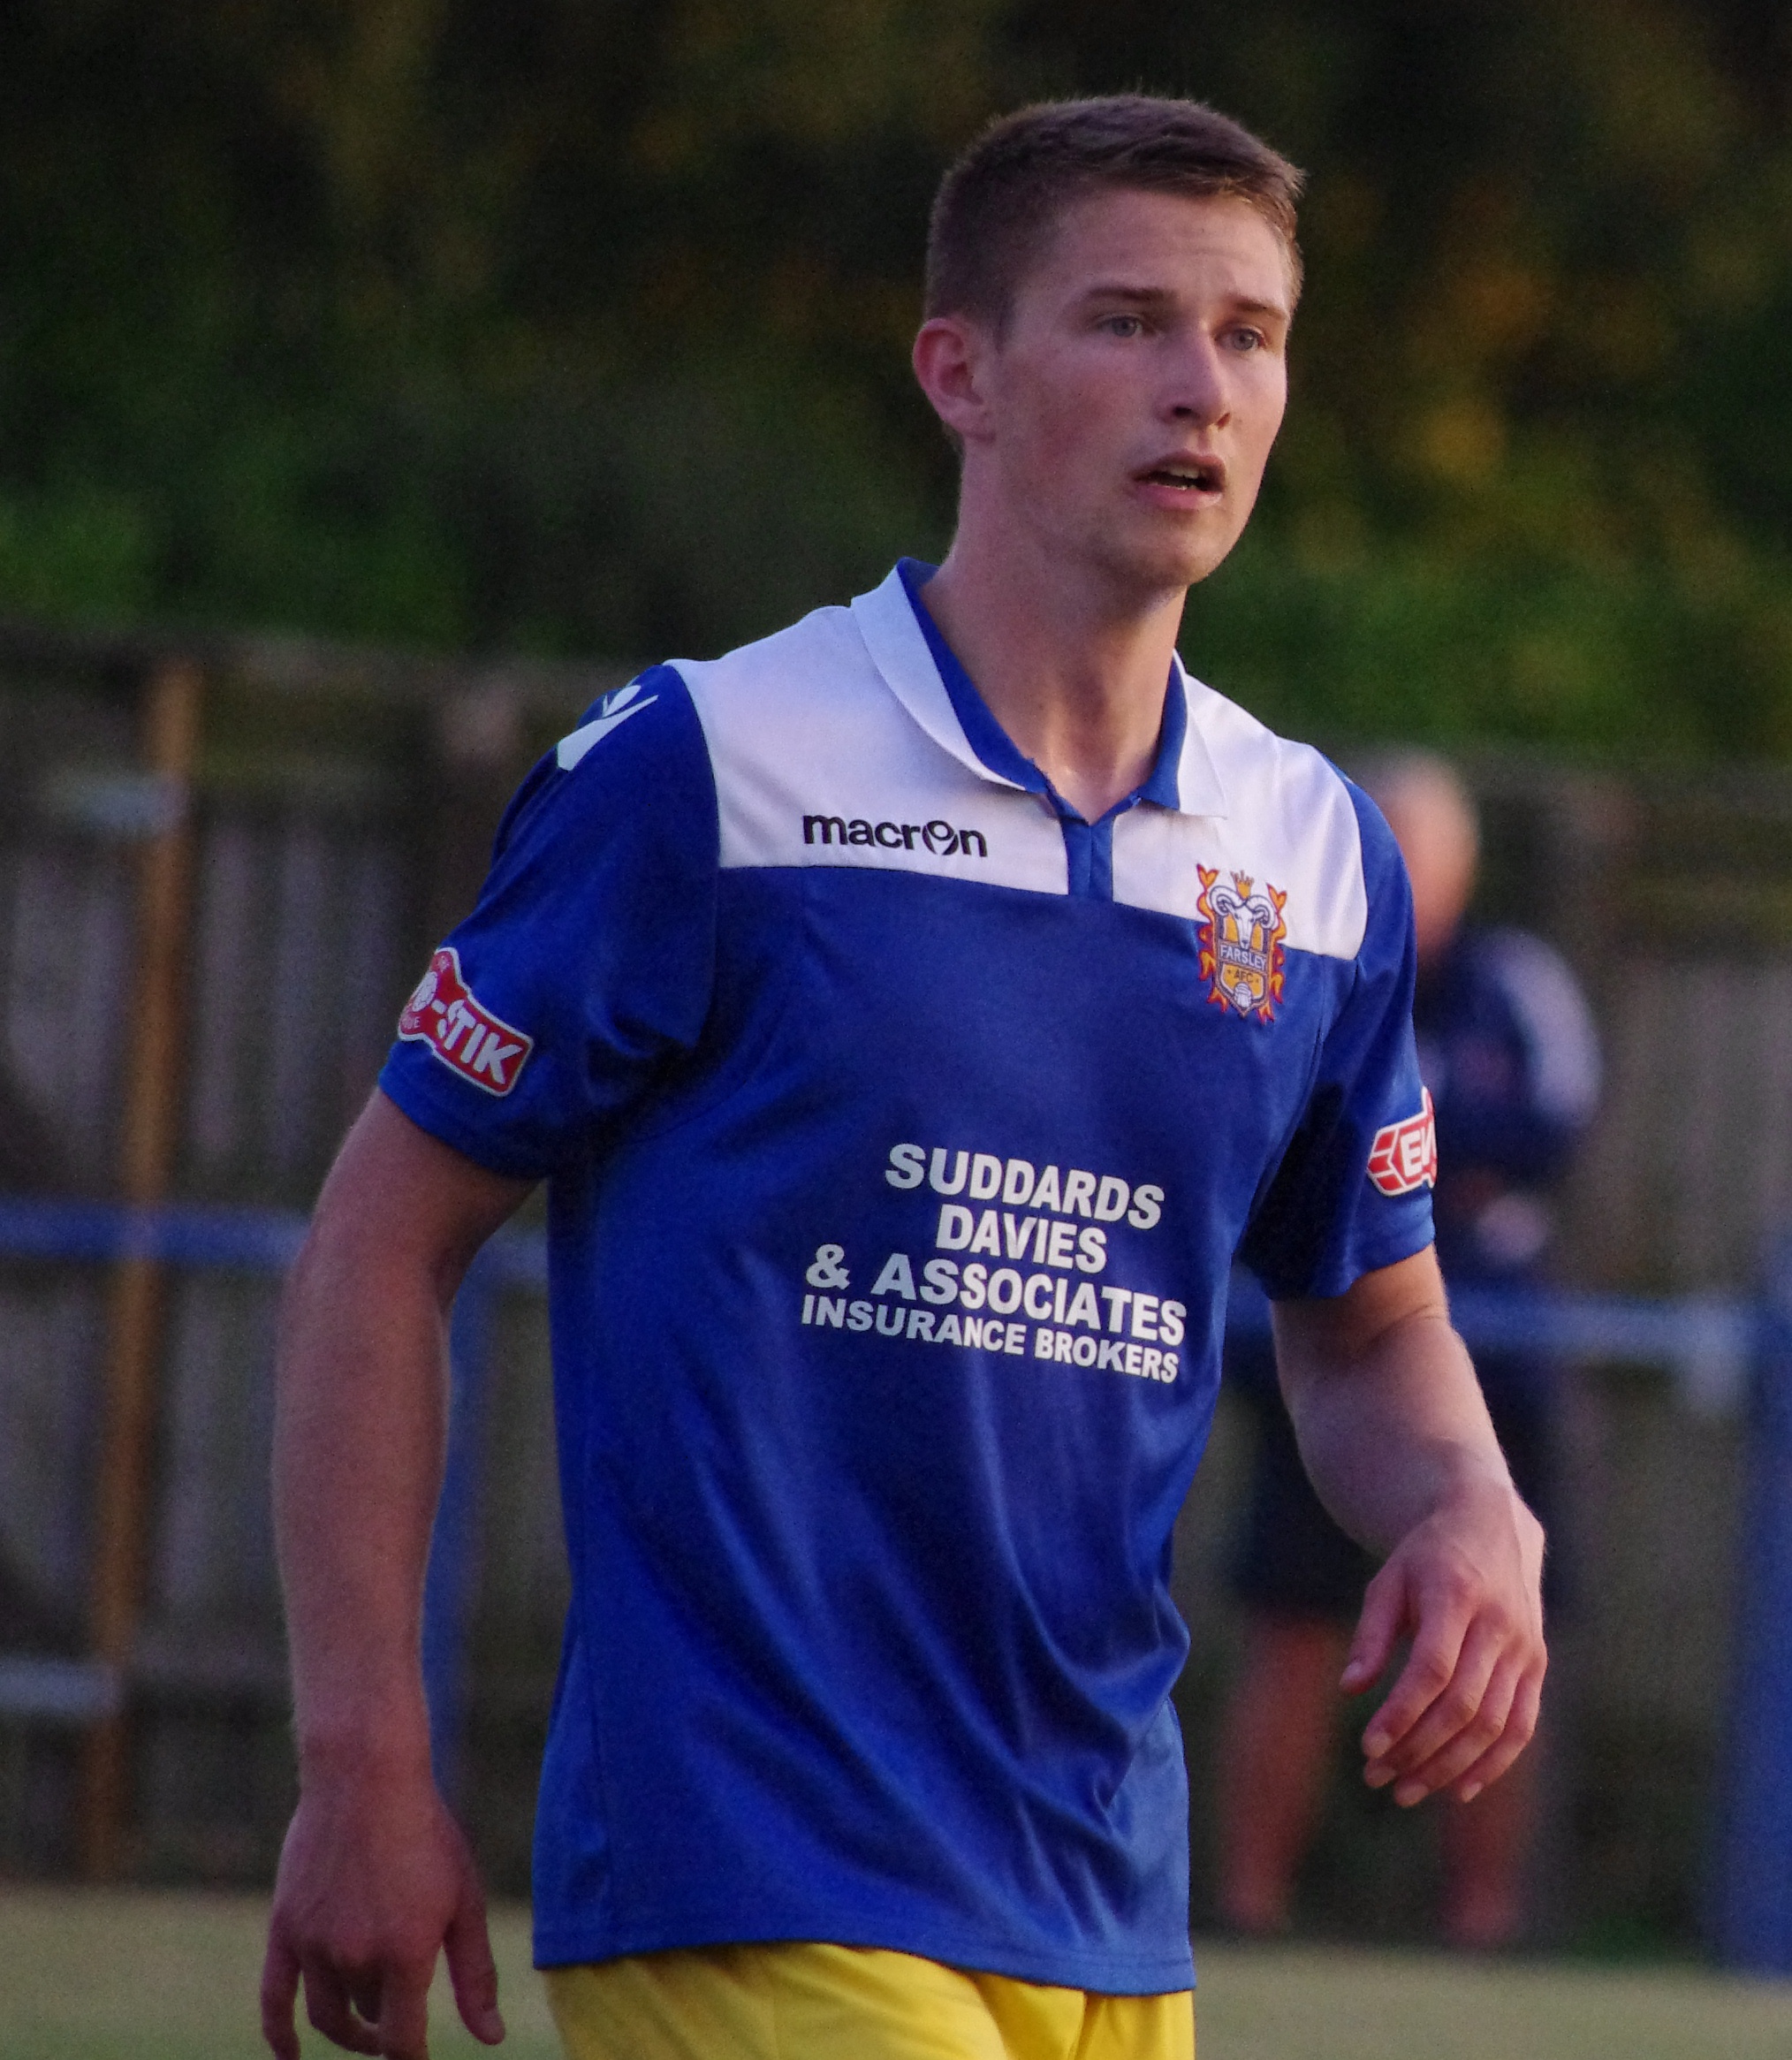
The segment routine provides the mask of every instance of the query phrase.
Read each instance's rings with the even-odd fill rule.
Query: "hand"
[[[304,1787],[280,1859],[261,1991],[262,2034],[278,2060],[300,2060],[292,2009],[301,1978],[310,2024],[339,2047],[393,2060],[428,2060],[427,1998],[437,1953],[444,1949],[457,2003],[469,2032],[488,2045],[505,2037],[482,1890],[463,1836],[445,1808],[426,1771],[399,1780],[384,1771],[324,1776]]]
[[[1409,1533],[1371,1583],[1340,1685],[1348,1694],[1365,1690],[1384,1670],[1401,1637],[1413,1639],[1408,1663],[1364,1732],[1365,1780],[1373,1788],[1393,1784],[1395,1803],[1407,1807],[1446,1789],[1462,1802],[1469,1802],[1510,1767],[1535,1731],[1546,1660],[1539,1593],[1545,1534],[1537,1520],[1511,1487],[1489,1480],[1465,1490]]]

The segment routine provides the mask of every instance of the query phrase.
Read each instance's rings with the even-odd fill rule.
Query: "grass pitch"
[[[1609,1970],[1534,1964],[1469,1964],[1437,1956],[1296,1947],[1241,1949],[1196,1942],[1202,1980],[1197,2014],[1201,2060],[1784,2060],[1792,2051],[1792,1986],[1746,1982],[1691,1969]],[[265,1907],[261,1898],[208,1895],[0,1889],[0,2060],[250,2060],[260,2052],[255,2002]],[[526,1913],[510,1906],[495,1912],[494,1935],[510,2036],[500,2051],[511,2060],[558,2060],[543,1990],[529,1970]],[[483,2052],[458,2025],[445,1987],[439,1985],[432,2011],[432,2053],[446,2060]],[[307,2056],[335,2050],[308,2033]]]

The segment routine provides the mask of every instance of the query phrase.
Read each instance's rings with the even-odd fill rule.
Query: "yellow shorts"
[[[569,2060],[1195,2060],[1193,1995],[1109,1995],[959,1970],[907,1954],[822,1943],[789,1943],[666,1951],[547,1971],[543,1979]]]

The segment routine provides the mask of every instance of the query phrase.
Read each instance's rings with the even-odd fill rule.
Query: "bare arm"
[[[1305,1463],[1322,1501],[1342,1527],[1387,1560],[1370,1585],[1341,1685],[1353,1693],[1372,1684],[1405,1636],[1413,1639],[1409,1661],[1365,1731],[1366,1779],[1407,1805],[1443,1789],[1467,1801],[1509,1767],[1535,1730],[1545,1659],[1539,1589],[1544,1542],[1541,1527],[1514,1490],[1465,1349],[1453,1328],[1431,1250],[1363,1277],[1342,1297],[1277,1304],[1273,1319],[1281,1381]]]
[[[438,1951],[445,1947],[462,2017],[488,2044],[503,2037],[480,1889],[464,1843],[433,1785],[420,1654],[422,1581],[444,1462],[446,1407],[446,1318],[460,1278],[479,1246],[523,1200],[528,1184],[493,1175],[419,1129],[377,1093],[351,1132],[326,1184],[284,1302],[277,1371],[274,1477],[275,1517],[292,1669],[301,1797],[283,1851],[262,1984],[263,2033],[281,2060],[298,2060],[292,2003],[302,1978],[311,2023],[341,2046],[411,2060],[427,2053],[426,1995]]]

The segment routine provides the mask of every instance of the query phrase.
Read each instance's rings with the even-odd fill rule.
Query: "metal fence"
[[[1558,1293],[1477,1293],[1458,1297],[1456,1319],[1471,1346],[1649,1364],[1672,1371],[1697,1410],[1730,1410],[1746,1395],[1751,1431],[1724,1760],[1712,1798],[1710,1936],[1727,1963],[1760,1973],[1792,1973],[1792,1250],[1788,1250],[1758,1304],[1720,1296],[1658,1300]],[[497,1362],[496,1305],[508,1290],[539,1298],[546,1286],[546,1242],[540,1232],[506,1230],[490,1241],[470,1270],[454,1309],[450,1434],[444,1493],[434,1533],[425,1593],[422,1652],[435,1764],[444,1791],[464,1804],[469,1787],[467,1750]],[[294,1212],[168,1206],[150,1208],[23,1199],[0,1204],[0,1256],[43,1262],[277,1279],[292,1262],[306,1220]],[[148,1677],[140,1661],[19,1655],[0,1658],[0,1714],[81,1727],[97,1741],[124,1724],[133,1688]],[[216,1550],[195,1549],[192,1532],[209,1499],[174,1472],[164,1563],[216,1570],[227,1562]],[[1266,1329],[1266,1311],[1249,1294],[1234,1299],[1233,1332],[1252,1337]],[[241,1667],[227,1665],[201,1688],[243,1687]],[[89,1853],[110,1850],[116,1828],[89,1825]],[[259,1494],[243,1481],[235,1485],[255,1509],[251,1528],[262,1531]],[[262,1445],[266,1443],[268,1382],[258,1382]],[[230,1611],[243,1597],[208,1595]],[[258,1685],[277,1705],[278,1687],[264,1678]],[[87,1806],[118,1803],[103,1790]]]
[[[382,1058],[393,1016],[430,944],[472,898],[500,802],[530,757],[619,673],[401,662],[387,655],[238,641],[67,639],[0,624],[0,1186],[54,1203],[59,1245],[8,1212],[0,1255],[0,1866],[91,1866],[175,1877],[262,1879],[270,1867],[291,1790],[281,1638],[265,1494],[272,1310],[288,1237]],[[1792,1198],[1792,779],[1601,775],[1506,756],[1469,766],[1489,819],[1489,910],[1549,933],[1580,969],[1600,1006],[1612,1091],[1563,1205],[1565,1277],[1628,1301],[1564,1305],[1583,1332],[1563,1415],[1583,1604],[1561,1640],[1562,1822],[1583,1904],[1648,1910],[1658,1933],[1691,1929],[1724,1732],[1746,1478],[1747,1335],[1765,1237]],[[465,1654],[450,1706],[475,1836],[500,1880],[526,1879],[526,1827],[564,1600],[541,1303],[515,1244],[490,1278],[479,1494],[452,1499],[467,1580],[432,1587],[431,1652]],[[1179,1534],[1178,1596],[1202,1633],[1182,1705],[1196,1754],[1230,1631],[1213,1563],[1242,1465],[1240,1425],[1226,1414]]]
[[[239,640],[69,639],[0,624],[0,1186],[89,1211],[72,1247],[24,1243],[0,1256],[0,1688],[47,1679],[19,1657],[87,1655],[96,1681],[130,1680],[134,1722],[108,1702],[77,1752],[14,1726],[0,1741],[0,1865],[59,1854],[99,1874],[148,1862],[208,1874],[262,1868],[285,1774],[283,1653],[265,1490],[271,1328],[277,1281],[261,1261],[178,1268],[127,1238],[96,1261],[80,1249],[109,1203],[139,1212],[167,1205],[306,1207],[348,1121],[371,1089],[398,1007],[432,938],[471,902],[500,802],[529,756],[618,677],[613,671],[433,665],[374,653]],[[260,1728],[267,1795],[200,1810],[197,1830],[146,1844],[128,1827],[188,1822],[194,1797],[229,1797],[246,1728]]]

